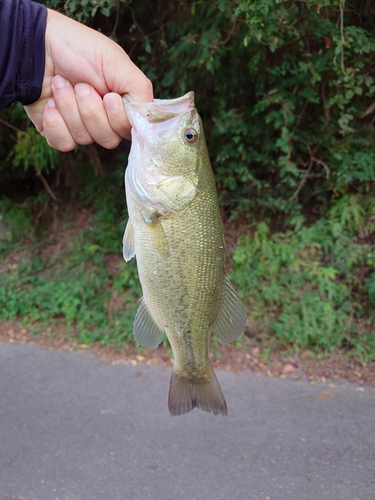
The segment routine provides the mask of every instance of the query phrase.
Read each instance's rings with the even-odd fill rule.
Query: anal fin
[[[217,316],[211,327],[213,333],[223,345],[235,340],[244,332],[246,324],[246,313],[243,305],[235,290],[229,280],[226,278],[225,288],[223,294],[220,308]]]
[[[145,302],[144,298],[142,298],[134,321],[133,334],[137,343],[142,346],[148,348],[153,349],[157,347],[161,342],[163,337],[164,331],[155,321],[152,317]]]

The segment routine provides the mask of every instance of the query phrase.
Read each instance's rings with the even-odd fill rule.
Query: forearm
[[[33,103],[38,100],[41,94],[45,67],[45,34],[47,11],[46,6],[27,0],[0,0],[0,110],[17,101],[25,105]]]

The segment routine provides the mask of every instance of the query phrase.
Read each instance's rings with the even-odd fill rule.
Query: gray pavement
[[[366,387],[360,392],[357,386],[343,382],[334,387],[321,383],[310,386],[307,382],[264,378],[252,373],[239,375],[219,370],[218,376],[228,403],[229,417],[218,417],[196,410],[182,417],[170,417],[166,406],[170,371],[160,366],[113,364],[99,361],[91,353],[43,350],[32,344],[5,343],[0,345],[0,499],[35,500],[223,500],[231,499],[270,500],[375,500],[375,388]]]

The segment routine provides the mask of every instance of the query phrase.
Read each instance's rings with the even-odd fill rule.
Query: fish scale
[[[194,94],[190,92],[177,100],[155,100],[151,103],[125,102],[125,108],[132,127],[132,144],[125,180],[129,219],[124,238],[124,260],[136,257],[143,295],[134,323],[134,335],[137,342],[146,347],[155,347],[160,343],[165,332],[171,345],[174,358],[169,394],[169,410],[172,415],[180,415],[197,407],[215,414],[227,415],[226,402],[208,357],[208,335],[213,331],[222,343],[234,340],[243,332],[247,320],[243,306],[225,274],[225,257],[223,227],[220,217],[216,188],[200,118],[194,106]]]

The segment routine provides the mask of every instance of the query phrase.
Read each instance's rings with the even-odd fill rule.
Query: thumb
[[[120,95],[128,94],[134,99],[141,102],[149,102],[153,101],[153,87],[151,82],[141,70],[132,62],[130,58],[123,49],[113,42],[114,46],[110,52],[111,57],[109,57],[103,58],[103,73],[109,90]]]
[[[116,131],[118,135],[129,140],[130,140],[131,134],[130,135],[131,126],[126,114],[125,111],[122,97],[116,93],[108,93],[103,97],[103,101],[107,114],[108,120],[112,129]]]

